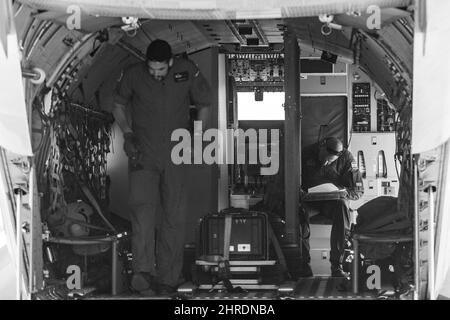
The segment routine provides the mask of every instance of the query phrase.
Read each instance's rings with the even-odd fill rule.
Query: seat
[[[351,236],[351,242],[353,246],[354,256],[352,268],[352,290],[355,295],[359,292],[358,281],[360,262],[360,243],[377,243],[381,244],[413,242],[414,238],[409,233],[412,227],[412,223],[408,216],[405,212],[397,210],[397,197],[380,196],[364,204],[357,209],[357,219],[354,220],[354,231]]]
[[[354,254],[352,273],[352,290],[354,294],[359,294],[359,245],[361,242],[382,243],[394,243],[411,242],[414,240],[413,236],[408,236],[389,233],[383,234],[378,233],[374,234],[366,233],[355,233],[352,239]]]
[[[324,216],[325,215],[320,214],[320,211],[314,208],[306,206],[302,206],[304,207],[306,212],[308,215],[310,224],[319,224],[323,225],[325,224],[330,225],[332,224],[332,220],[331,219]]]
[[[44,241],[51,243],[73,245],[75,246],[80,245],[92,245],[110,243],[111,245],[111,266],[112,264],[111,273],[111,295],[117,295],[117,289],[118,267],[118,244],[122,239],[128,235],[124,232],[113,235],[101,236],[93,236],[81,238],[73,237],[49,237],[44,239]]]

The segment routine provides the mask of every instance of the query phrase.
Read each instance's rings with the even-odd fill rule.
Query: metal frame
[[[428,235],[429,238],[428,243],[428,293],[430,300],[436,300],[435,289],[435,202],[434,204],[435,198],[433,192],[433,187],[428,185],[428,192],[429,200],[428,198],[429,208]]]
[[[412,169],[414,177],[414,238],[414,285],[415,283],[414,290],[414,300],[419,300],[420,298],[420,237],[419,232],[420,228],[419,224],[420,222],[419,207],[418,173],[418,165],[417,167],[418,156],[414,156],[414,160],[412,162]]]
[[[301,234],[300,228],[298,227],[299,191],[301,184],[301,112],[300,89],[300,50],[295,33],[288,30],[284,32],[285,54],[285,149],[290,148],[291,152],[285,152],[285,166],[284,170],[285,180],[285,197],[286,237],[289,242],[299,247],[301,252],[301,246],[299,245]]]
[[[255,284],[241,284],[239,285],[242,289],[255,290],[278,290],[279,286],[275,285],[265,284],[267,285]],[[207,284],[203,284],[198,287],[198,289],[203,290],[201,289],[212,290],[214,289],[219,290],[226,289],[225,285],[219,284],[215,285]]]
[[[16,277],[16,299],[21,301],[22,295],[22,278],[23,252],[22,245],[23,247],[22,230],[21,226],[22,222],[22,216],[21,212],[22,206],[22,192],[20,189],[16,196],[16,245],[15,256],[16,272],[17,270]]]
[[[274,265],[276,264],[276,260],[241,260],[243,261],[235,260],[230,260],[229,262],[230,266],[263,266]],[[215,262],[213,262],[202,260],[196,260],[195,264],[199,265],[208,266],[217,266],[219,263],[219,261]]]
[[[353,246],[354,257],[352,265],[352,290],[353,294],[359,294],[359,242],[365,242],[388,243],[412,242],[414,239],[407,236],[398,236],[394,235],[390,236],[381,236],[376,234],[372,235],[366,234],[355,234],[352,240]]]
[[[125,234],[117,234],[117,235],[101,237],[76,238],[59,238],[51,237],[45,241],[52,243],[64,244],[73,245],[82,245],[99,244],[103,244],[106,242],[111,242],[112,265],[111,278],[111,293],[113,296],[117,295],[117,272],[118,270],[117,265],[118,261],[117,256],[117,245],[119,241]]]

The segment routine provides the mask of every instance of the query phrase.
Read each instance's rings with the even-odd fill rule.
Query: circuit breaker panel
[[[370,123],[371,119],[370,114],[371,110],[370,105],[371,93],[370,83],[353,83],[352,98],[353,122],[352,128],[354,132],[368,132],[371,130]]]
[[[230,64],[230,73],[238,83],[243,82],[247,83],[256,82],[266,82],[282,84],[284,80],[284,56],[281,54],[267,54],[229,54],[228,57]]]

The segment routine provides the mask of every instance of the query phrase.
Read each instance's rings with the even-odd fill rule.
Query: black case
[[[269,260],[268,219],[267,214],[262,212],[250,211],[239,209],[234,210],[227,209],[228,213],[232,213],[232,222],[230,242],[229,260]],[[199,255],[219,255],[223,257],[225,214],[222,213],[206,215],[200,222],[200,250]]]

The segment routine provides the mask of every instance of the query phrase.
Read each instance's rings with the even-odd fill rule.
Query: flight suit
[[[158,81],[151,76],[145,63],[136,64],[125,70],[116,91],[115,101],[129,108],[132,122],[132,129],[136,137],[142,155],[138,162],[129,160],[129,204],[131,209],[133,266],[134,272],[147,272],[156,277],[160,283],[171,286],[176,286],[182,269],[186,213],[185,204],[186,198],[185,183],[186,169],[185,165],[175,165],[171,159],[171,149],[178,141],[171,142],[171,134],[175,129],[190,128],[189,113],[191,104],[201,107],[209,106],[211,102],[210,88],[207,82],[194,63],[186,59],[176,57],[164,80]],[[155,228],[157,220],[157,211],[162,206],[161,219],[157,234],[155,253]]]
[[[330,238],[330,261],[333,269],[342,264],[342,259],[344,255],[345,245],[345,234],[349,231],[350,223],[350,218],[348,200],[357,200],[363,195],[363,186],[361,173],[359,172],[356,160],[348,150],[344,150],[338,159],[329,165],[323,167],[319,160],[319,145],[315,144],[305,148],[302,153],[302,188],[306,193],[309,188],[325,183],[332,183],[341,188],[346,188],[348,195],[346,199],[315,202],[305,202],[301,205],[307,210],[301,210],[301,214],[300,221],[302,229],[302,240],[304,261],[310,262],[309,248],[309,238],[310,234],[308,208],[314,208],[320,211],[321,214],[332,219],[332,228]]]

